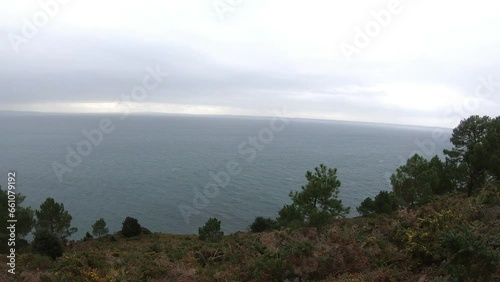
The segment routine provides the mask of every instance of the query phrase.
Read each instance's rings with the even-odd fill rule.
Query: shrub
[[[93,236],[88,232],[87,232],[82,240],[85,241],[87,241],[93,239]]]
[[[298,219],[302,219],[303,224],[307,226],[315,227],[319,229],[327,225],[333,219],[345,217],[349,212],[350,208],[344,206],[338,196],[341,183],[338,179],[337,174],[337,168],[331,169],[321,163],[320,166],[315,168],[314,172],[308,171],[306,174],[307,184],[302,187],[300,191],[290,191],[289,196],[293,202],[291,206],[286,206],[280,212],[280,216],[285,213],[293,212],[294,217],[292,222]],[[298,211],[298,218],[294,213]],[[296,210],[288,210],[291,208]]]
[[[279,225],[282,226],[291,227],[293,228],[303,226],[304,218],[302,214],[300,212],[297,206],[292,204],[293,205],[284,205],[282,209],[279,211],[277,220]]]
[[[93,232],[92,230],[92,234],[97,237],[100,237],[109,233],[109,229],[106,227],[106,223],[104,219],[102,218],[98,220],[92,225]]]
[[[442,245],[447,253],[447,265],[453,277],[460,281],[468,280],[481,281],[488,281],[492,275],[496,272],[500,258],[500,252],[489,247],[481,240],[480,236],[475,234],[468,228],[464,226],[460,227],[444,233],[442,237]]]
[[[399,201],[394,192],[380,191],[378,195],[376,195],[374,200],[371,198],[366,198],[357,209],[360,214],[364,216],[372,213],[383,214],[390,214],[399,208]]]
[[[51,257],[54,261],[58,257],[62,256],[63,252],[63,246],[61,241],[58,236],[52,233],[47,230],[40,230],[35,233],[34,239],[32,245],[33,250],[37,253]]]
[[[366,199],[361,202],[360,206],[355,209],[358,211],[359,215],[360,214],[363,216],[365,216],[375,212],[375,205],[373,199],[369,197],[366,198]]]
[[[139,224],[137,219],[129,217],[127,217],[124,221],[123,223],[121,232],[124,237],[132,237],[140,235],[140,234],[142,230],[141,225]]]
[[[220,221],[215,218],[210,218],[206,223],[204,226],[199,228],[199,239],[205,241],[216,242],[220,241],[223,235],[223,233],[220,229],[221,221]]]
[[[274,220],[270,218],[258,217],[257,216],[255,220],[250,226],[251,233],[252,232],[261,232],[271,230],[276,228],[277,224],[278,223]]]
[[[375,213],[382,214],[391,214],[391,213],[399,208],[398,200],[394,192],[381,191],[375,198],[374,203],[374,207]]]
[[[153,234],[150,230],[144,227],[141,227],[141,233],[145,235],[149,235]]]

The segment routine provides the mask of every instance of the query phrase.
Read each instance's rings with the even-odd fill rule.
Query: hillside
[[[468,277],[471,281],[500,280],[499,250],[500,246],[500,195],[498,188],[491,186],[476,197],[448,196],[438,198],[432,203],[413,210],[401,210],[391,215],[377,215],[335,220],[333,224],[319,231],[315,228],[285,229],[259,233],[241,232],[225,236],[220,243],[203,242],[193,235],[174,235],[158,233],[129,238],[125,238],[119,234],[78,242],[66,249],[63,256],[54,261],[47,257],[30,253],[20,254],[18,258],[18,281],[433,281],[462,280]],[[3,281],[11,277],[2,272]]]

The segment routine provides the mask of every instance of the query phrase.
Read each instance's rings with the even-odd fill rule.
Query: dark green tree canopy
[[[100,237],[109,233],[109,231],[107,227],[106,228],[106,223],[104,219],[102,218],[101,218],[95,222],[92,226],[92,234],[97,237]]]
[[[121,232],[123,236],[128,237],[132,237],[137,236],[141,234],[142,228],[137,219],[130,217],[126,217],[126,218],[122,224],[122,228]]]
[[[483,116],[473,115],[466,119],[462,120],[458,126],[454,129],[450,140],[454,146],[451,150],[444,150],[444,154],[446,155],[449,162],[454,165],[456,169],[462,177],[458,184],[458,189],[465,189],[469,197],[486,181],[486,176],[483,164],[484,159],[477,157],[480,152],[480,148],[483,144],[486,135],[491,122],[491,118],[487,116]]]
[[[480,162],[482,166],[495,181],[500,181],[500,116],[492,120],[491,121],[488,127],[487,132],[481,145],[479,149],[478,158],[474,161]]]
[[[403,204],[409,207],[413,207],[417,205],[421,205],[427,203],[430,199],[432,195],[432,187],[437,185],[438,181],[439,181],[437,173],[430,165],[428,161],[423,157],[417,154],[416,154],[410,158],[405,165],[401,166],[397,169],[396,173],[391,176],[391,182],[395,195],[402,200]]]
[[[349,212],[349,207],[344,207],[341,200],[338,199],[339,189],[341,184],[336,175],[338,169],[333,169],[329,168],[322,163],[320,166],[315,168],[314,172],[308,171],[306,174],[307,184],[301,188],[301,191],[291,192],[289,195],[293,202],[291,206],[285,206],[280,213],[279,221],[284,222],[296,222],[301,220],[305,225],[310,226],[320,227],[326,224],[335,218],[345,217]]]
[[[63,252],[63,246],[61,241],[59,237],[53,233],[46,229],[36,230],[32,244],[32,248],[34,252],[51,257],[54,261],[58,257],[62,256]]]
[[[254,222],[250,225],[250,228],[251,232],[262,232],[274,229],[277,227],[277,223],[274,219],[269,218],[260,217],[260,216],[255,218]]]
[[[374,200],[369,197],[364,200],[358,208],[357,206],[357,211],[362,215],[367,215],[372,213],[383,214],[390,214],[398,209],[400,200],[396,196],[394,192],[381,191],[376,195]]]
[[[34,211],[29,207],[23,207],[22,204],[25,199],[25,196],[19,193],[16,194],[15,209],[15,216],[17,220],[16,227],[16,233],[18,238],[22,238],[31,232],[32,228],[34,224]],[[9,213],[8,194],[7,190],[2,190],[0,185],[0,219],[2,228],[0,232],[0,237],[3,241],[3,238],[7,236],[6,227],[7,220],[9,219]]]
[[[219,242],[222,238],[224,234],[220,229],[221,229],[221,221],[216,219],[217,218],[209,218],[207,222],[206,222],[204,226],[199,228],[199,239],[204,241],[215,242]]]
[[[35,211],[36,217],[36,227],[37,231],[42,230],[47,230],[53,234],[64,240],[68,237],[77,232],[77,228],[71,227],[71,223],[72,217],[65,209],[63,203],[57,203],[54,199],[49,197],[40,205],[40,209]]]

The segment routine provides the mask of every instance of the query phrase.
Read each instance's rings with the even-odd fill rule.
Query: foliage
[[[382,214],[391,214],[391,213],[399,208],[399,201],[397,197],[395,196],[394,192],[381,191],[379,194],[375,196],[374,205],[374,207],[375,213]]]
[[[441,232],[447,230],[460,221],[460,217],[456,215],[450,210],[444,210],[432,213],[424,216],[417,219],[416,225],[398,231],[398,236],[402,242],[405,250],[414,257],[418,259],[423,263],[428,263],[440,261],[442,260],[444,255],[440,251],[439,253],[441,243],[438,239]]]
[[[500,116],[492,120],[491,121],[488,126],[487,131],[484,137],[483,142],[478,148],[477,161],[481,161],[482,167],[480,167],[484,169],[488,172],[489,176],[493,177],[495,181],[500,181]]]
[[[258,217],[257,216],[255,220],[250,226],[251,233],[252,232],[262,232],[271,230],[276,228],[278,223],[274,220],[270,218]]]
[[[219,242],[222,238],[224,234],[220,229],[221,223],[221,221],[220,221],[215,218],[209,218],[208,220],[203,227],[200,227],[199,230],[198,235],[200,240],[204,241],[215,242]]]
[[[290,192],[289,196],[292,200],[293,207],[285,206],[280,214],[280,222],[293,222],[299,220],[303,220],[303,224],[307,226],[322,227],[329,223],[332,219],[344,217],[349,211],[349,207],[344,207],[341,200],[338,199],[339,188],[341,184],[336,175],[338,169],[333,169],[327,168],[323,163],[320,166],[315,168],[314,172],[309,171],[306,173],[307,185],[302,187],[300,192]],[[282,218],[282,215],[286,216],[290,218]]]
[[[141,233],[142,228],[137,219],[130,217],[126,217],[126,218],[122,224],[122,227],[121,232],[124,237],[130,237],[139,236]]]
[[[49,197],[40,205],[40,209],[35,211],[36,217],[36,224],[35,226],[37,231],[42,230],[47,230],[60,238],[64,240],[68,237],[77,232],[77,228],[72,228],[71,225],[72,216],[64,208],[64,204],[57,203],[54,199]]]
[[[401,166],[397,169],[396,173],[391,176],[391,182],[395,195],[402,200],[405,206],[412,207],[418,206],[429,202],[432,195],[432,188],[439,181],[436,170],[430,166],[429,162],[423,157],[417,154],[416,154],[410,158],[405,165]]]
[[[432,194],[437,195],[443,195],[449,193],[454,192],[456,186],[453,180],[457,178],[456,174],[457,172],[452,165],[448,162],[443,162],[436,154],[429,162],[429,167],[433,173],[437,174],[437,181],[431,181],[431,188]]]
[[[367,197],[366,199],[361,202],[360,206],[355,209],[358,211],[359,215],[360,213],[363,217],[364,216],[371,214],[375,212],[375,205],[374,201],[371,197]]]
[[[59,237],[53,233],[46,229],[40,229],[35,232],[34,239],[32,243],[32,248],[34,252],[50,257],[55,260],[58,257],[62,256],[63,250],[63,246],[61,241]]]
[[[106,227],[106,223],[104,219],[102,218],[101,218],[95,222],[92,226],[92,234],[97,237],[100,237],[108,234],[109,232],[108,228]]]
[[[90,240],[94,238],[89,232],[86,232],[85,237],[84,235],[83,241],[85,241]]]
[[[476,198],[476,202],[479,204],[490,205],[500,204],[500,183],[489,182],[484,185],[484,186]]]
[[[369,197],[364,200],[356,210],[362,215],[368,215],[372,213],[383,214],[390,214],[399,208],[399,200],[393,192],[381,191],[375,196],[375,200]]]
[[[34,214],[33,210],[29,207],[23,207],[22,204],[25,199],[25,196],[19,193],[16,193],[15,210],[15,215],[17,220],[16,227],[16,234],[18,238],[22,238],[26,236],[31,230],[33,226],[34,222]],[[7,190],[2,190],[0,185],[0,219],[3,225],[5,224],[9,218],[9,211],[8,194]],[[4,238],[6,235],[5,230],[7,229],[3,227],[0,233],[1,238]],[[7,244],[2,244],[3,246]]]
[[[442,245],[447,254],[447,262],[446,266],[450,271],[453,277],[460,281],[489,281],[492,275],[497,271],[500,260],[500,251],[491,248],[482,241],[480,236],[475,234],[469,227],[462,225],[454,229],[446,231],[442,237]]]
[[[280,226],[286,226],[294,228],[302,226],[304,221],[304,217],[299,210],[297,206],[298,205],[284,205],[282,209],[279,211],[277,221]]]
[[[460,179],[459,188],[464,189],[469,196],[485,182],[486,178],[484,167],[484,159],[480,158],[481,152],[481,146],[487,133],[487,131],[491,118],[487,116],[483,116],[473,115],[466,119],[462,120],[458,126],[454,129],[450,140],[454,146],[451,150],[444,150],[444,154],[446,155],[450,163],[454,164],[455,168],[461,172],[462,179]]]

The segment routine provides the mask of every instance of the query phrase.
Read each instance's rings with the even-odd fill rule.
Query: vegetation
[[[45,255],[55,260],[58,257],[62,256],[63,252],[63,246],[61,240],[58,236],[46,229],[41,229],[37,231],[36,230],[32,244],[33,251],[40,254]]]
[[[109,233],[109,229],[106,227],[106,223],[104,219],[102,218],[98,220],[92,225],[92,234],[97,237],[100,237]]]
[[[366,198],[356,210],[363,216],[344,219],[348,211],[338,198],[340,183],[334,170],[321,165],[306,174],[307,184],[299,191],[289,193],[292,203],[280,209],[276,219],[259,217],[250,225],[251,232],[239,232],[225,236],[220,229],[221,221],[211,217],[200,229],[198,235],[174,235],[154,233],[140,226],[136,218],[127,217],[120,232],[109,236],[104,219],[98,220],[92,227],[95,238],[88,232],[83,240],[63,246],[62,242],[69,235],[71,218],[63,206],[49,197],[35,213],[37,218],[32,246],[16,254],[17,280],[22,281],[449,281],[500,281],[500,192],[499,170],[500,118],[473,117],[462,121],[453,134],[452,141],[454,148],[445,152],[445,161],[436,156],[429,160],[415,154],[391,176],[393,191],[382,191],[373,198]],[[21,231],[25,236],[31,230],[30,209],[26,208],[24,213],[28,221]],[[5,272],[0,275],[0,281],[8,281],[11,277]],[[1,190],[0,197],[6,197]]]
[[[73,234],[77,232],[77,228],[71,227],[71,223],[72,217],[64,208],[64,204],[60,204],[56,202],[53,198],[47,198],[44,203],[41,204],[40,209],[35,211],[36,217],[35,229],[38,231],[46,230],[53,234],[57,236],[62,240],[64,240]]]
[[[394,192],[381,191],[378,195],[376,195],[374,200],[371,198],[366,198],[357,209],[358,213],[362,215],[368,215],[373,213],[382,214],[391,214],[395,211],[399,209],[399,200],[396,196]]]
[[[289,195],[293,203],[290,205],[285,205],[280,213],[279,222],[286,226],[310,226],[320,228],[330,223],[332,219],[343,217],[349,213],[349,207],[344,207],[341,200],[338,199],[339,188],[341,184],[336,175],[337,169],[333,169],[329,168],[322,163],[320,166],[315,168],[314,172],[308,171],[306,174],[307,184],[301,188],[301,191],[290,192]]]
[[[26,235],[27,235],[31,232],[34,222],[34,214],[33,210],[29,207],[23,207],[22,204],[25,199],[25,196],[21,194],[16,194],[15,207],[16,209],[15,214],[18,221],[16,224],[16,230],[17,240],[16,245],[20,246],[19,245]],[[2,190],[0,185],[0,222],[1,220],[0,229],[0,251],[5,252],[9,249],[8,243],[8,239],[7,220],[11,218],[9,218],[9,208],[12,208],[9,204],[8,194],[7,190]]]
[[[141,233],[142,229],[140,224],[139,224],[137,219],[130,217],[126,217],[126,218],[122,224],[122,227],[121,234],[126,237],[130,237],[139,236]]]
[[[213,242],[219,242],[222,238],[224,234],[220,229],[221,223],[221,221],[220,221],[215,218],[210,218],[205,224],[204,226],[199,228],[198,236],[200,240],[204,241]]]
[[[255,220],[250,226],[251,233],[252,232],[262,232],[271,230],[275,229],[279,226],[278,225],[277,221],[270,218],[258,217],[257,216]]]

